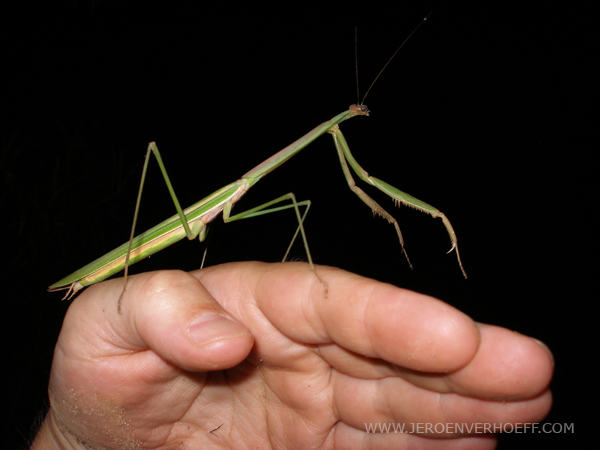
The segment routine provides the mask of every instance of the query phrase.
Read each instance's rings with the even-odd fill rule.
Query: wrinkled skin
[[[257,449],[391,449],[490,449],[497,445],[493,434],[460,435],[432,432],[367,434],[364,423],[401,423],[410,431],[415,424],[474,423],[506,424],[540,421],[548,413],[552,401],[548,387],[553,368],[552,354],[538,341],[499,327],[475,323],[467,315],[436,299],[332,268],[318,267],[319,275],[329,283],[328,294],[305,263],[233,263],[189,273],[177,271],[154,272],[131,277],[122,304],[122,314],[117,313],[117,301],[122,289],[122,279],[105,282],[87,289],[74,300],[66,316],[54,356],[49,391],[52,406],[34,446],[49,442],[48,448],[69,448],[118,449],[185,449],[216,448]]]

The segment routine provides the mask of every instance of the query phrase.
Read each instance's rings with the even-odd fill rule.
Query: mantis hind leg
[[[136,204],[127,253],[125,261],[124,272],[124,285],[117,304],[118,312],[121,313],[121,302],[127,287],[129,262],[138,217],[147,170],[151,154],[154,154],[170,194],[187,236],[191,240],[195,238],[203,228],[196,225],[192,231],[190,229],[185,216],[179,202],[171,183],[157,146],[153,141],[148,146],[144,163]]]

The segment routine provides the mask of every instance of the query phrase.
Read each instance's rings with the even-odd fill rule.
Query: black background
[[[368,191],[398,218],[414,268],[409,270],[391,226],[371,213],[347,188],[330,137],[323,137],[256,185],[236,208],[238,212],[290,191],[314,203],[305,226],[315,261],[442,298],[478,321],[504,326],[545,341],[556,355],[555,404],[547,422],[576,423],[576,434],[513,434],[500,437],[500,448],[560,447],[586,431],[586,421],[577,417],[577,400],[594,402],[593,372],[583,364],[593,359],[597,342],[585,320],[598,298],[590,288],[599,244],[592,231],[597,214],[591,144],[596,138],[591,69],[598,52],[591,49],[593,23],[588,2],[519,9],[491,2],[478,8],[424,1],[392,6],[363,2],[328,3],[319,10],[308,4],[227,3],[134,1],[20,3],[19,11],[2,12],[1,160],[2,270],[5,373],[10,377],[4,409],[10,413],[6,441],[11,449],[22,446],[36,415],[43,410],[53,348],[68,304],[45,287],[127,240],[147,142],[156,140],[184,207],[235,179],[295,139],[356,102],[354,30],[358,25],[358,61],[362,93],[392,53],[426,14],[434,13],[398,54],[367,97],[371,117],[354,119],[341,125],[353,153],[368,172],[445,211],[454,226],[469,279],[463,280],[441,222],[408,208],[395,209],[387,197]],[[291,212],[224,225],[219,218],[211,229],[207,265],[242,260],[279,261],[296,227]],[[138,230],[149,228],[175,211],[156,166],[152,161]],[[133,267],[132,272],[170,268],[189,270],[199,267],[204,244],[182,242]],[[297,244],[292,256],[304,259],[303,247]]]

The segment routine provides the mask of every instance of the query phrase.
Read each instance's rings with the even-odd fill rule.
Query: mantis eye
[[[369,115],[369,110],[367,106],[365,105],[360,105],[354,104],[349,107],[349,110],[359,112],[365,115]]]

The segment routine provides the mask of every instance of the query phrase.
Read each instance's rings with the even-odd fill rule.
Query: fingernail
[[[188,331],[190,338],[198,344],[201,345],[214,341],[231,338],[237,335],[247,334],[249,330],[241,324],[228,317],[212,313],[205,313],[194,320],[191,324]]]
[[[541,341],[535,338],[531,338],[546,351],[550,357],[552,361],[553,367],[555,363],[554,357],[551,351],[547,345]]]

